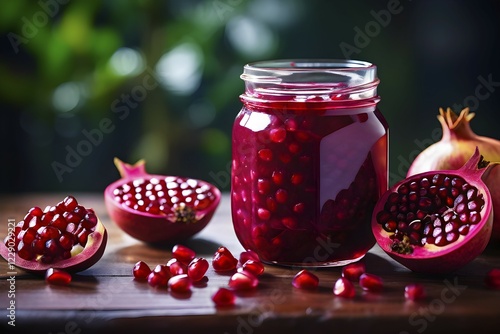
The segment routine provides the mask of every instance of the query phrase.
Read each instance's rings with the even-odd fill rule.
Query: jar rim
[[[342,81],[342,77],[347,78],[351,80],[355,77],[367,79],[372,81],[376,75],[377,66],[369,62],[360,60],[342,59],[278,59],[274,60],[268,60],[252,62],[245,65],[243,73],[240,77],[245,81],[253,82],[272,83],[289,83],[296,82],[294,78],[294,73],[302,76],[310,74],[323,74],[323,76],[316,76],[315,80],[325,84]]]
[[[378,101],[377,88],[380,81],[377,76],[377,66],[367,61],[344,59],[279,59],[259,61],[246,64],[240,77],[245,83],[245,90],[244,99],[259,101],[273,100],[287,98],[291,101],[329,101],[333,102],[340,101],[356,101],[365,100]]]

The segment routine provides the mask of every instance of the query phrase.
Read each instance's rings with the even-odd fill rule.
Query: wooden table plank
[[[109,243],[103,258],[91,268],[75,276],[71,285],[67,287],[48,286],[41,278],[19,271],[15,281],[16,297],[16,328],[9,327],[7,313],[9,284],[6,280],[7,266],[5,261],[0,261],[0,307],[4,310],[0,322],[1,333],[19,333],[26,329],[49,333],[114,332],[135,333],[141,330],[168,330],[172,332],[247,333],[298,333],[318,331],[341,333],[363,332],[398,333],[434,333],[451,330],[456,333],[481,332],[496,332],[500,324],[500,292],[487,289],[483,284],[483,277],[489,269],[500,266],[500,249],[490,249],[466,267],[452,275],[438,276],[415,275],[392,260],[376,246],[364,258],[368,271],[381,276],[386,284],[381,294],[363,293],[357,286],[357,297],[351,301],[332,296],[332,285],[340,275],[340,267],[314,270],[320,279],[320,288],[315,291],[301,291],[291,287],[291,279],[299,268],[287,268],[267,265],[257,290],[239,294],[236,307],[228,309],[216,309],[209,298],[219,287],[227,285],[229,276],[217,274],[211,268],[207,274],[209,280],[206,284],[194,287],[191,294],[175,296],[164,290],[157,290],[133,280],[131,270],[135,261],[144,260],[152,266],[165,262],[171,257],[170,246],[156,248],[138,241],[124,234],[107,216],[101,194],[75,194],[82,204],[94,208],[109,231]],[[200,233],[185,244],[209,260],[219,245],[225,245],[237,256],[243,249],[233,232],[230,215],[229,196],[225,194],[212,222]],[[34,205],[44,206],[61,200],[65,194],[26,194],[0,197],[0,234],[5,236],[8,218],[21,219],[28,208]],[[429,299],[419,303],[404,301],[403,287],[410,282],[422,282],[427,288]]]

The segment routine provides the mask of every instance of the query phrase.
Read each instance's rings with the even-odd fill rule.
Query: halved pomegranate
[[[129,165],[116,158],[114,162],[120,172],[122,178],[110,184],[105,190],[105,201],[108,212],[112,220],[125,232],[136,239],[151,243],[163,242],[168,243],[175,243],[189,238],[203,229],[211,219],[220,201],[221,194],[218,188],[206,181],[183,177],[147,174],[145,170],[145,163],[142,159],[134,165]]]
[[[484,162],[477,147],[475,153],[463,167],[457,170],[433,171],[414,175],[397,183],[382,196],[375,208],[372,221],[372,229],[379,246],[394,259],[415,272],[438,273],[447,273],[457,270],[481,254],[486,247],[491,236],[493,215],[490,192],[481,179],[482,174],[488,171],[488,162]]]
[[[30,272],[44,274],[49,268],[62,269],[67,272],[76,272],[84,270],[95,264],[103,255],[107,242],[107,232],[104,226],[91,208],[86,208],[79,204],[73,196],[67,196],[64,200],[53,206],[47,206],[44,211],[38,207],[31,208],[25,216],[23,220],[18,222],[14,230],[6,236],[4,243],[0,243],[0,254],[5,260],[10,259],[9,254],[15,253],[15,266]]]

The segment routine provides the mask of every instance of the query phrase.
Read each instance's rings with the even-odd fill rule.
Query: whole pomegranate
[[[188,238],[201,231],[211,219],[220,201],[221,194],[218,188],[207,182],[195,179],[175,176],[155,175],[146,173],[145,163],[142,159],[134,165],[127,164],[115,157],[114,163],[123,177],[107,186],[104,193],[106,207],[111,218],[121,229],[131,236],[139,240],[152,243],[176,243]]]
[[[415,272],[434,273],[447,273],[457,270],[481,254],[488,244],[491,235],[493,215],[490,192],[481,179],[482,174],[489,169],[488,162],[484,161],[476,147],[474,155],[459,170],[432,171],[413,175],[397,183],[383,195],[376,205],[372,219],[372,230],[379,246],[394,259]]]
[[[23,220],[18,222],[14,230],[9,232],[3,243],[0,243],[0,253],[3,258],[13,263],[12,253],[15,253],[15,266],[30,272],[44,274],[50,268],[63,270],[67,272],[77,272],[88,268],[96,263],[103,255],[107,242],[107,232],[104,226],[98,218],[93,209],[81,206],[73,196],[68,196],[55,206],[47,206],[44,211],[39,207],[35,206],[28,211]]]
[[[470,122],[476,114],[470,113],[468,108],[463,109],[459,115],[455,114],[449,107],[446,111],[440,107],[440,113],[437,117],[442,126],[443,134],[442,139],[427,148],[418,155],[412,163],[407,173],[407,176],[429,171],[457,169],[461,167],[473,153],[477,146],[486,160],[491,161],[500,162],[500,141],[495,139],[477,135],[472,130],[470,126]],[[483,175],[483,179],[491,194],[494,211],[500,213],[500,168],[496,166],[492,166],[489,171]],[[494,216],[492,237],[491,240],[500,243],[500,214]]]

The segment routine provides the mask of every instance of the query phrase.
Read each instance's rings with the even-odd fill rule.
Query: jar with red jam
[[[290,266],[340,266],[361,259],[375,243],[370,224],[375,203],[388,186],[388,126],[377,106],[380,99],[377,93],[378,79],[376,66],[368,62],[351,60],[272,60],[247,64],[241,77],[245,83],[245,92],[240,96],[243,106],[233,124],[232,141],[231,209],[235,233],[244,248],[254,250],[264,262]]]

